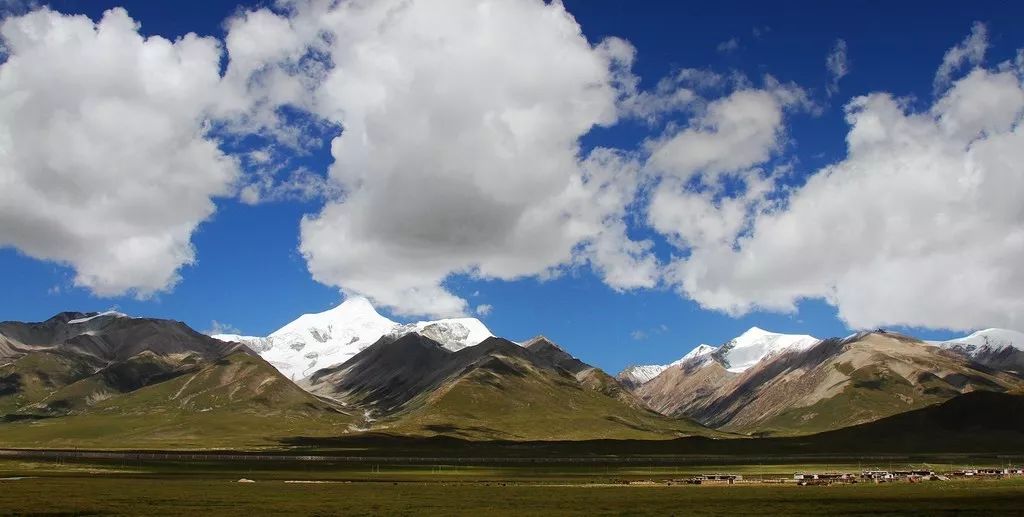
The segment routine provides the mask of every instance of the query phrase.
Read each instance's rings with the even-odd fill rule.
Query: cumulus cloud
[[[268,107],[290,104],[344,129],[333,141],[330,179],[342,192],[302,222],[300,247],[315,280],[367,296],[401,314],[455,315],[468,313],[467,302],[444,287],[445,280],[453,274],[502,279],[549,274],[568,264],[594,262],[617,288],[651,285],[647,243],[630,241],[620,219],[635,190],[636,178],[609,177],[608,166],[629,163],[600,151],[590,157],[580,157],[578,139],[595,126],[617,121],[618,80],[632,61],[632,47],[619,39],[592,46],[560,3],[504,0],[481,2],[461,0],[440,10],[424,2],[298,2],[281,15],[264,10],[244,14],[229,23],[228,47],[231,57],[226,79]],[[270,108],[252,122],[278,128]],[[270,34],[277,34],[285,49],[265,48]],[[641,274],[623,268],[639,265]],[[236,48],[243,59],[235,63]],[[308,99],[297,93],[308,89]]]
[[[490,315],[493,311],[493,306],[489,304],[481,304],[477,305],[473,312],[479,316],[486,316]]]
[[[696,175],[702,175],[706,183],[715,183],[719,175],[743,170],[765,161],[780,149],[785,140],[784,114],[788,110],[812,109],[814,106],[803,89],[791,84],[782,84],[768,76],[765,88],[742,88],[722,98],[710,102],[703,113],[676,131],[669,130],[665,135],[647,142],[646,146],[650,155],[646,165],[652,172],[670,177],[684,184]]]
[[[698,232],[688,228],[677,232],[690,254],[673,263],[669,276],[682,292],[705,306],[738,315],[757,308],[792,312],[800,298],[822,298],[837,307],[841,318],[854,328],[901,325],[968,330],[983,325],[1024,326],[1024,274],[1019,266],[1024,260],[1024,211],[1018,195],[1024,188],[1024,91],[1020,69],[1003,67],[999,70],[975,69],[950,87],[927,111],[914,111],[904,102],[883,92],[856,98],[846,106],[848,157],[812,175],[804,185],[778,201],[766,196],[739,196],[726,200],[689,199],[670,227],[685,228],[716,217],[721,221]],[[958,62],[965,51],[953,49],[943,63]],[[956,49],[973,46],[971,37]],[[976,25],[973,38],[985,32]]]
[[[123,9],[108,10],[97,24],[85,16],[67,16],[45,9],[3,20],[0,31],[7,59],[0,67],[0,246],[12,246],[32,257],[64,263],[76,270],[75,284],[103,296],[132,292],[140,297],[171,288],[178,280],[180,268],[196,261],[190,238],[197,226],[215,212],[211,197],[230,194],[237,175],[237,162],[220,151],[216,141],[207,136],[207,114],[217,102],[221,51],[217,40],[189,35],[172,42],[159,37],[141,37],[138,25]]]
[[[829,82],[826,89],[830,97],[839,91],[839,81],[849,73],[849,63],[847,55],[847,45],[844,39],[837,39],[835,44],[832,50],[826,59],[826,67],[829,73]]]
[[[767,196],[775,187],[777,174],[768,174],[756,167],[740,174],[743,191],[726,197],[716,188],[693,189],[678,181],[666,179],[652,193],[648,209],[649,224],[677,247],[683,249],[703,249],[711,247],[730,247],[737,236],[744,232],[753,213],[767,202]]]
[[[934,79],[934,90],[937,95],[949,86],[955,74],[966,65],[977,66],[983,62],[988,46],[988,37],[986,25],[980,22],[975,22],[972,27],[971,32],[962,42],[948,50],[944,55]]]

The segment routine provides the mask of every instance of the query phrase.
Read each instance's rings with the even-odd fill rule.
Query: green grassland
[[[396,515],[429,514],[456,515],[702,515],[786,514],[793,515],[863,515],[876,513],[986,515],[1021,513],[1024,485],[1023,479],[849,485],[822,487],[800,487],[792,485],[691,486],[685,485],[623,485],[624,480],[661,481],[694,473],[693,469],[631,467],[575,467],[525,468],[353,465],[304,467],[300,465],[151,463],[135,464],[128,462],[82,463],[0,460],[0,514],[35,513],[150,515],[176,515],[190,513],[202,515]],[[821,469],[823,465],[748,466],[743,468],[759,471]],[[255,483],[237,483],[240,478],[252,479]]]

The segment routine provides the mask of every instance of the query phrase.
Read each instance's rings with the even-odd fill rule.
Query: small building
[[[982,468],[977,470],[977,475],[982,476],[1002,476],[1008,473],[1008,469],[1000,468]]]
[[[861,479],[876,481],[888,481],[893,479],[893,475],[891,472],[883,470],[865,470],[860,474]]]
[[[907,470],[893,471],[892,474],[893,479],[907,480],[912,482],[917,481],[935,479],[936,475],[934,471],[926,469],[915,469],[911,470]]]
[[[852,474],[832,472],[818,473],[808,473],[798,473],[794,474],[794,479],[799,481],[802,480],[815,480],[838,481],[844,481],[852,479],[854,477]]]
[[[742,475],[734,474],[702,474],[685,481],[690,484],[732,484],[743,479]]]

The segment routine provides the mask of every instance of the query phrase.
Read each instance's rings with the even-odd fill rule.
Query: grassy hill
[[[246,353],[237,352],[190,372],[125,393],[108,396],[85,407],[72,409],[66,416],[24,417],[0,425],[0,443],[10,447],[183,448],[239,448],[276,446],[285,438],[301,435],[335,436],[349,431],[356,419],[338,409],[336,405],[319,399],[298,388],[263,360]],[[100,383],[94,375],[61,389],[55,393],[85,392]]]
[[[534,440],[559,439],[563,440],[608,438],[627,439],[663,439],[692,435],[720,435],[686,419],[674,419],[628,405],[600,390],[580,384],[573,376],[546,371],[521,359],[493,356],[431,394],[424,395],[422,402],[381,422],[377,428],[401,434],[416,435],[442,434],[477,439]]]
[[[613,378],[573,358],[550,342],[535,342],[525,348],[500,338],[492,338],[476,346],[453,352],[422,336],[410,335],[394,341],[382,340],[338,367],[322,371],[312,377],[310,388],[316,393],[367,408],[377,420],[371,424],[374,430],[419,436],[440,434],[475,439],[514,439],[518,440],[620,438],[663,439],[689,435],[722,436],[686,418],[664,417],[642,407]]]
[[[852,427],[812,435],[793,437],[713,439],[695,436],[667,440],[621,439],[586,440],[502,440],[480,441],[448,436],[424,437],[370,434],[333,438],[306,437],[289,440],[290,445],[341,454],[413,457],[492,458],[585,458],[642,456],[669,462],[716,462],[720,464],[762,462],[821,461],[828,458],[876,458],[880,455],[893,455],[906,461],[911,458],[960,457],[973,454],[1019,456],[1024,449],[1024,396],[990,392],[973,392],[953,398],[949,401]]]
[[[305,434],[328,436],[342,434],[358,421],[333,402],[321,399],[299,388],[247,348],[209,338],[178,322],[102,314],[62,313],[42,323],[0,322],[5,344],[0,369],[0,443],[10,447],[189,448],[274,446],[287,437]]]

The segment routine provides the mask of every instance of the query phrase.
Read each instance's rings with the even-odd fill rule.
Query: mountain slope
[[[303,315],[266,337],[243,336],[231,334],[221,334],[212,336],[223,341],[242,343],[253,349],[290,379],[297,381],[308,377],[318,370],[343,363],[385,336],[396,338],[413,332],[422,334],[441,343],[450,350],[456,350],[477,344],[490,336],[490,332],[482,322],[473,318],[460,318],[400,324],[380,315],[366,298],[350,297],[336,307],[321,313]]]
[[[0,378],[4,379],[5,395],[0,395],[0,409],[10,413],[48,415],[62,415],[85,409],[104,399],[191,372],[199,365],[236,353],[253,354],[241,345],[227,343],[199,334],[181,323],[165,320],[134,318],[115,313],[93,314],[63,313],[39,323],[0,322],[0,334],[14,347],[9,347],[5,357],[9,362],[0,368]]]
[[[550,366],[560,369],[574,376],[582,386],[613,398],[631,407],[638,408],[645,408],[644,404],[624,385],[617,379],[612,377],[602,370],[585,363],[568,353],[563,349],[543,336],[538,336],[522,344],[523,347],[532,352],[540,359]]]
[[[719,362],[707,354],[689,359],[681,363],[671,366],[648,382],[636,387],[634,392],[648,407],[662,414],[671,415],[700,414],[700,409],[704,408],[718,397],[726,388],[732,380],[741,374],[730,372]]]
[[[717,434],[686,419],[671,419],[624,402],[615,393],[616,388],[626,397],[631,397],[610,377],[575,359],[550,342],[533,341],[530,349],[500,338],[489,338],[478,345],[453,352],[419,334],[412,334],[393,340],[384,338],[340,366],[319,371],[308,380],[307,386],[312,392],[364,408],[376,418],[374,430],[417,435],[444,434],[478,439],[613,438],[664,438],[692,434]]]
[[[944,401],[965,392],[979,390],[1016,392],[1024,387],[1021,378],[986,368],[918,340],[893,333],[877,332],[818,342],[810,347],[798,346],[775,352],[741,372],[731,371],[718,353],[711,354],[712,361],[674,366],[635,391],[650,407],[665,414],[689,416],[711,427],[735,432],[765,434],[807,434],[863,423]]]
[[[803,350],[813,346],[820,340],[810,335],[792,335],[769,332],[757,327],[753,327],[742,334],[718,347],[703,344],[699,345],[678,360],[666,365],[650,365],[630,366],[618,374],[617,378],[631,389],[636,389],[673,367],[695,359],[712,357],[727,370],[734,373],[740,373],[775,355],[790,351]]]
[[[717,348],[702,343],[678,360],[666,365],[636,365],[630,366],[620,372],[616,377],[623,385],[630,389],[636,389],[655,378],[663,372],[674,366],[682,364],[696,358],[708,356],[717,350]]]
[[[246,347],[201,335],[179,322],[111,315],[65,313],[40,323],[0,322],[0,330],[16,351],[5,354],[8,362],[0,367],[0,422],[0,441],[10,444],[50,444],[112,446],[117,447],[154,445],[193,446],[267,444],[302,433],[341,433],[356,419],[342,412],[338,405],[305,392]]]
[[[1017,452],[1024,449],[1024,396],[986,391],[976,391],[954,397],[941,403],[887,417],[871,422],[815,435],[808,438],[825,450],[913,453],[920,452],[955,452],[994,451]]]

